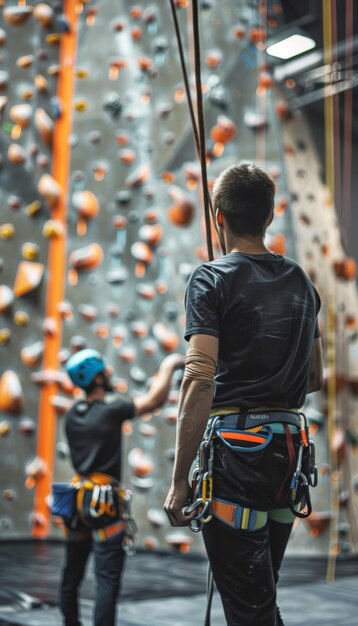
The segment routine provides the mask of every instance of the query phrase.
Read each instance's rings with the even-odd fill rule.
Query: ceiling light
[[[288,59],[308,51],[316,47],[316,42],[309,37],[298,34],[294,34],[271,45],[266,48],[266,51],[269,55],[283,59]]]

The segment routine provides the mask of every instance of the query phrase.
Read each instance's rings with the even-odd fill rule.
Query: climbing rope
[[[198,5],[197,0],[193,0],[193,26],[195,69],[196,96],[198,125],[196,121],[189,80],[187,71],[181,34],[175,6],[174,0],[170,0],[170,4],[172,13],[178,48],[180,62],[192,128],[194,138],[194,142],[201,168],[206,236],[208,255],[209,260],[213,260],[213,252],[210,215],[212,220],[220,242],[222,253],[226,254],[225,244],[220,233],[217,228],[215,220],[214,211],[208,188],[207,177],[205,137],[205,121],[203,109],[203,103],[201,81],[200,44],[199,17]]]

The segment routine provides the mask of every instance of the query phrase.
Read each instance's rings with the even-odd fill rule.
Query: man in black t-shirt
[[[95,350],[85,349],[73,354],[67,362],[66,369],[73,383],[86,391],[86,397],[73,405],[66,415],[65,427],[72,463],[78,475],[77,480],[85,480],[104,488],[104,495],[111,489],[114,496],[118,495],[121,475],[121,427],[124,421],[152,412],[163,404],[167,399],[172,376],[175,369],[184,365],[184,358],[178,354],[172,354],[164,359],[150,389],[145,395],[127,400],[122,399],[112,402],[106,402],[106,393],[113,391],[108,369],[101,354]],[[83,577],[89,554],[93,549],[95,561],[95,572],[97,587],[94,620],[95,626],[114,626],[116,604],[124,562],[125,552],[122,544],[125,527],[119,513],[112,517],[100,517],[95,529],[91,527],[91,512],[87,519],[83,511],[76,510],[80,521],[67,524],[66,560],[62,577],[60,597],[60,605],[64,618],[64,626],[80,626],[78,606],[78,589]],[[92,494],[92,515],[99,511],[94,507]]]
[[[220,593],[228,626],[283,626],[276,602],[276,586],[279,570],[295,517],[287,506],[289,489],[301,440],[298,415],[307,394],[320,388],[322,379],[322,349],[317,317],[320,307],[318,293],[300,266],[288,258],[270,252],[264,244],[265,231],[273,219],[274,183],[261,169],[251,164],[228,167],[214,183],[214,197],[217,225],[221,229],[227,252],[223,257],[200,266],[193,272],[186,290],[186,339],[189,343],[181,392],[173,481],[164,506],[172,526],[187,525],[195,513],[185,514],[183,508],[190,494],[188,475],[210,417],[218,417],[214,448],[212,518],[203,526],[203,536],[215,582]]]

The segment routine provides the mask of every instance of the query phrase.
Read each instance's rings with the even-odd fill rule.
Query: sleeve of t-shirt
[[[119,424],[127,420],[133,419],[135,415],[135,406],[133,401],[129,399],[119,399],[108,405],[111,410],[114,419],[118,420]]]
[[[209,266],[203,265],[195,269],[189,280],[185,294],[186,324],[184,337],[188,342],[192,335],[199,334],[204,334],[219,337],[219,310],[220,290],[217,276]]]

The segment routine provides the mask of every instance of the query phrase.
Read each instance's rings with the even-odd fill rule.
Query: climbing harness
[[[94,541],[107,541],[123,532],[123,547],[129,556],[135,553],[137,528],[131,513],[131,505],[132,495],[130,491],[120,488],[117,482],[111,476],[98,472],[94,472],[84,477],[76,474],[69,483],[53,483],[52,487],[53,493],[53,499],[51,509],[53,514],[64,518],[69,527],[69,532],[74,531],[79,519],[91,532]]]
[[[287,501],[287,505],[295,516],[302,518],[309,516],[312,510],[309,487],[316,487],[318,480],[317,468],[315,464],[315,444],[309,437],[307,421],[304,414],[276,409],[266,409],[267,413],[259,408],[247,413],[236,410],[234,414],[231,409],[223,409],[215,412],[208,422],[198,453],[192,476],[192,500],[185,510],[186,515],[196,512],[188,527],[194,532],[200,532],[204,524],[210,521],[213,515],[233,528],[253,530],[263,527],[267,520],[267,512],[249,508],[218,498],[213,498],[213,482],[214,440],[219,439],[232,450],[240,452],[254,452],[262,449],[269,445],[272,439],[275,424],[280,424],[288,438],[288,426],[296,427],[300,435],[300,442],[296,464],[291,480]],[[289,459],[291,462],[294,454],[290,448],[288,439]],[[297,505],[302,501],[301,511]]]
[[[253,531],[264,527],[268,518],[268,512],[251,508],[213,496],[213,475],[215,440],[220,440],[224,445],[237,452],[250,453],[262,450],[270,444],[274,432],[286,433],[289,464],[288,473],[283,482],[283,486],[291,472],[295,456],[290,428],[295,428],[300,435],[300,441],[295,468],[290,482],[286,508],[295,516],[302,518],[309,516],[312,510],[309,487],[316,487],[318,480],[317,468],[315,464],[315,450],[314,443],[309,437],[307,420],[304,414],[294,410],[285,410],[281,408],[259,408],[246,411],[230,407],[222,409],[213,409],[201,442],[192,474],[192,501],[185,510],[186,514],[196,513],[189,525],[190,530],[196,533],[201,531],[205,523],[209,522],[213,516],[234,529]],[[210,615],[214,584],[212,573],[209,565],[207,577],[207,605],[204,626],[210,626]]]

